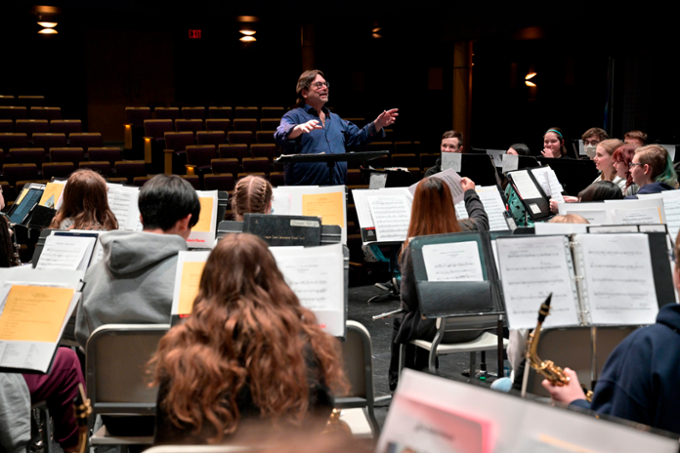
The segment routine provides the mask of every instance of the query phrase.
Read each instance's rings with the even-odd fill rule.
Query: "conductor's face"
[[[324,78],[318,74],[310,85],[308,89],[303,89],[301,93],[307,104],[312,106],[325,105],[328,101],[328,95],[329,91],[328,84]]]

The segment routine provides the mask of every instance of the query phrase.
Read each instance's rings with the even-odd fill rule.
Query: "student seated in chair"
[[[602,374],[595,387],[592,403],[587,402],[575,372],[567,367],[564,371],[570,379],[567,386],[555,386],[545,379],[542,383],[554,400],[592,409],[596,412],[615,416],[680,434],[680,387],[677,382],[677,377],[680,366],[680,305],[672,301],[660,309],[655,324],[636,330],[621,342],[606,361]],[[673,275],[676,288],[680,292],[680,236],[676,238],[674,254],[677,261]]]
[[[416,188],[412,205],[411,219],[407,235],[408,238],[420,236],[474,230],[489,230],[488,217],[476,192],[474,182],[468,178],[462,178],[465,205],[469,218],[458,222],[453,201],[449,187],[438,178],[424,178]],[[406,313],[402,318],[395,318],[391,350],[391,359],[389,371],[389,384],[392,391],[396,389],[399,370],[399,352],[400,344],[406,345],[406,367],[416,369],[428,368],[428,351],[409,344],[412,340],[421,339],[432,341],[436,333],[436,319],[422,319],[416,292],[416,283],[408,239],[403,246],[400,258],[402,276],[401,283],[401,301]],[[450,332],[445,335],[443,342],[460,342],[469,341],[480,336],[484,331],[465,331],[461,332]]]
[[[641,195],[644,194],[657,193],[678,188],[678,184],[677,175],[673,167],[673,163],[667,150],[660,145],[653,144],[636,149],[635,154],[629,165],[632,178],[634,183],[640,187],[636,195],[626,197],[626,199],[637,198],[637,194]]]
[[[339,345],[336,339],[322,331],[313,313],[300,305],[298,298],[288,286],[265,242],[256,236],[244,233],[223,237],[210,254],[201,277],[199,289],[191,314],[183,324],[174,327],[161,339],[157,352],[149,365],[153,368],[154,386],[159,384],[155,443],[172,445],[218,443],[226,436],[229,441],[252,436],[261,443],[263,436],[300,430],[306,432],[321,432],[333,408],[333,398],[330,389],[341,390],[347,386],[339,355]]]
[[[156,175],[141,188],[138,201],[144,232],[116,231],[101,235],[104,259],[89,268],[84,279],[83,299],[78,308],[76,319],[76,340],[84,348],[90,334],[101,325],[119,323],[146,324],[169,323],[175,279],[175,270],[178,252],[187,250],[186,240],[199,217],[200,205],[197,195],[190,183],[176,175]]]
[[[237,182],[231,202],[234,220],[243,222],[244,214],[251,213],[269,214],[272,210],[272,196],[273,190],[271,184],[263,178],[258,176],[246,176]]]

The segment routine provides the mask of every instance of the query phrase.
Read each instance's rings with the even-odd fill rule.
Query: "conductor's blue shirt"
[[[361,129],[352,123],[342,119],[337,115],[324,108],[326,119],[325,128],[313,130],[309,133],[304,133],[292,140],[287,139],[288,135],[295,126],[313,120],[321,122],[317,111],[308,105],[291,110],[283,116],[274,136],[277,144],[281,146],[284,154],[338,154],[345,153],[347,148],[356,148],[370,143],[378,135],[373,122]],[[328,185],[329,180],[327,163],[312,163],[284,164],[284,176],[286,185]],[[346,185],[347,173],[347,162],[338,162],[335,167],[335,173],[333,179],[333,185]],[[384,137],[384,130],[380,131]]]

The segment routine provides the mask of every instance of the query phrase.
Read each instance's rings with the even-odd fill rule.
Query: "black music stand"
[[[335,166],[337,162],[361,161],[367,161],[381,157],[390,153],[386,150],[384,151],[376,151],[354,152],[335,154],[298,154],[282,155],[273,161],[277,163],[283,164],[288,163],[309,163],[326,162],[329,173],[328,185],[333,185],[333,179]]]

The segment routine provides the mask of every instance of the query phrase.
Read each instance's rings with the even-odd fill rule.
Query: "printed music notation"
[[[429,281],[444,281],[448,282],[465,281],[483,281],[484,279],[481,261],[477,242],[473,241],[467,241],[463,242],[459,242],[439,244],[430,244],[423,246],[422,250],[424,263]]]
[[[46,238],[44,247],[35,269],[42,270],[50,269],[55,270],[86,270],[95,245],[96,239],[92,237],[51,235]]]
[[[377,241],[402,241],[406,240],[407,233],[410,219],[410,212],[406,197],[398,195],[389,195],[385,196],[372,196],[367,199],[372,218],[376,229]]]
[[[112,184],[108,184],[108,196],[109,206],[116,217],[120,230],[142,231],[143,229],[139,216],[138,201],[139,189],[136,187],[128,187]]]

